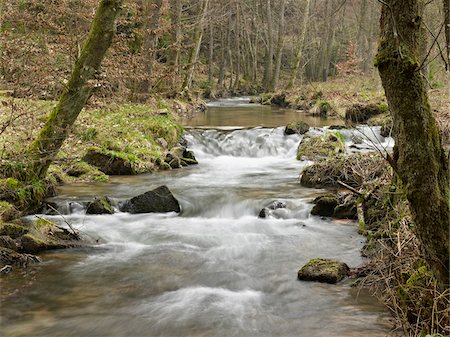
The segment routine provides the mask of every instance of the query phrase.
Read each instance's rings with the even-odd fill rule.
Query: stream
[[[301,135],[284,136],[282,126],[289,121],[304,116],[298,112],[248,104],[246,99],[227,99],[211,104],[206,112],[184,123],[190,125],[186,137],[199,162],[196,166],[144,175],[112,177],[109,183],[76,184],[61,186],[54,201],[69,214],[64,216],[78,229],[99,243],[93,247],[49,252],[41,255],[43,262],[22,271],[15,271],[2,279],[1,293],[2,307],[1,335],[10,337],[31,336],[125,336],[206,336],[316,336],[359,336],[370,337],[387,336],[389,329],[389,315],[383,306],[365,292],[350,286],[351,279],[335,285],[297,281],[297,270],[310,259],[318,257],[340,259],[353,268],[364,262],[359,252],[366,239],[358,234],[355,222],[310,216],[311,200],[322,190],[302,188],[299,184],[299,171],[309,163],[295,160],[296,151]],[[182,214],[143,214],[85,215],[82,204],[97,195],[107,195],[116,200],[122,200],[155,188],[166,184],[181,204]],[[285,202],[288,207],[276,217],[258,218],[259,210],[275,200]],[[304,117],[317,134],[324,131],[326,125],[340,122]],[[358,132],[365,133],[367,139],[380,138],[376,130],[360,128]],[[353,144],[355,131],[342,130],[349,147]],[[363,150],[370,145],[365,139],[359,146]],[[60,216],[46,216],[50,219],[62,222]]]

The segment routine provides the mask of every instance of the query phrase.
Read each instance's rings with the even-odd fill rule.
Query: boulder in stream
[[[325,194],[327,195],[322,195],[316,198],[313,202],[315,204],[311,211],[311,214],[320,216],[331,217],[334,215],[334,211],[337,206],[338,206],[339,202],[337,196],[330,194]]]
[[[298,279],[306,281],[315,281],[334,284],[340,281],[349,275],[350,270],[348,266],[344,263],[336,260],[316,258],[311,260],[301,268],[298,272]]]
[[[135,214],[140,213],[150,213],[157,212],[155,213],[175,212],[179,213],[181,211],[179,203],[177,199],[173,195],[167,186],[161,186],[153,190],[137,196],[125,201],[118,206],[122,212],[127,212]]]
[[[305,122],[301,121],[296,121],[298,122],[291,122],[286,125],[284,132],[285,135],[299,134],[300,135],[304,134],[309,131],[310,126]]]
[[[198,164],[193,152],[189,150],[182,146],[178,146],[173,148],[167,153],[165,160],[165,164],[166,162],[170,167],[171,168],[179,168],[183,166]]]
[[[130,161],[125,158],[120,156],[119,153],[111,151],[106,151],[99,148],[91,147],[84,156],[83,160],[89,164],[96,167],[100,170],[106,174],[111,175],[132,175],[136,173]]]
[[[7,268],[4,267],[11,266],[17,266],[24,267],[28,265],[28,264],[40,262],[39,258],[36,256],[28,254],[22,254],[10,249],[6,248],[0,247],[0,267],[3,274],[3,270],[6,273],[12,269],[11,267]]]
[[[113,208],[112,207],[110,199],[106,196],[101,196],[99,197],[95,197],[94,200],[88,203],[86,209],[86,214],[113,214],[114,212]]]
[[[286,208],[286,203],[285,203],[281,201],[275,201],[271,203],[263,208],[259,213],[259,218],[266,218],[270,216],[273,212],[274,211],[278,209],[282,209]]]
[[[331,132],[320,135],[314,136],[305,136],[300,143],[298,147],[297,154],[297,159],[300,160],[317,160],[317,159],[330,157],[345,152],[345,145],[343,140],[342,135],[337,132]]]

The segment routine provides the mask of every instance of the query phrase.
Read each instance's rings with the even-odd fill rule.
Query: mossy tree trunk
[[[449,277],[449,185],[448,159],[441,145],[441,135],[431,110],[425,85],[420,69],[422,34],[423,0],[386,0],[383,6],[380,23],[381,27],[379,46],[376,62],[394,122],[396,146],[394,153],[394,167],[406,190],[407,196],[416,226],[416,233],[421,242],[425,256],[435,276],[444,286],[448,287]]]
[[[445,33],[446,49],[445,47],[446,53],[446,70],[450,72],[450,0],[443,0],[444,21],[445,27]]]
[[[27,154],[30,161],[29,173],[30,177],[44,178],[50,165],[59,151],[71,128],[91,94],[94,86],[94,81],[106,52],[110,46],[115,32],[115,21],[121,6],[123,0],[101,0],[97,8],[95,16],[88,36],[85,42],[80,55],[75,64],[69,81],[57,105],[51,113],[44,126],[27,150]]]

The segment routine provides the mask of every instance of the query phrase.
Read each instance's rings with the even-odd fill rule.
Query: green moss
[[[13,223],[0,223],[0,235],[4,235],[9,236],[12,238],[17,238],[29,232],[29,228],[26,226]]]
[[[297,153],[297,160],[308,159],[312,160],[323,157],[329,157],[339,153],[343,153],[345,150],[345,145],[343,141],[334,133],[326,133],[326,134],[310,137],[306,137],[300,142]]]

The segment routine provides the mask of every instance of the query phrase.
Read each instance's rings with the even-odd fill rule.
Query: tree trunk
[[[285,16],[286,0],[281,0],[280,11],[280,18],[278,32],[277,44],[275,56],[275,64],[271,86],[272,91],[278,87],[278,83],[280,75],[281,63],[283,48],[285,29]]]
[[[288,83],[287,89],[292,89],[294,86],[300,66],[302,58],[302,54],[305,42],[306,34],[309,21],[310,11],[310,0],[305,0],[305,11],[302,28],[300,34],[295,59],[295,63],[294,68],[292,71],[290,79]]]
[[[445,27],[445,35],[446,49],[445,47],[446,55],[446,70],[450,72],[450,0],[443,0],[444,21]]]
[[[54,159],[61,147],[77,117],[90,96],[92,92],[93,86],[92,82],[99,70],[102,61],[106,53],[112,42],[113,37],[115,33],[115,21],[121,6],[123,0],[101,0],[96,11],[96,14],[86,41],[72,71],[71,77],[57,105],[51,113],[46,123],[37,136],[27,149],[27,153],[30,160],[30,178],[35,177],[42,179],[46,174],[49,166]]]
[[[147,0],[148,1],[144,1],[144,14],[147,21],[146,29],[144,37],[144,43],[143,47],[145,67],[145,78],[141,83],[139,87],[139,92],[144,94],[148,93],[150,86],[152,73],[153,69],[153,65],[155,60],[156,50],[158,43],[158,37],[156,33],[156,29],[158,28],[161,12],[162,0],[155,0],[151,1]]]
[[[273,65],[274,43],[273,38],[272,17],[271,0],[266,0],[266,9],[267,31],[267,44],[265,60],[264,74],[263,85],[266,91],[270,90],[271,86],[272,79]]]
[[[396,146],[394,157],[394,168],[404,185],[416,228],[416,232],[427,260],[434,274],[444,287],[449,287],[449,184],[448,160],[441,144],[441,136],[429,104],[426,88],[419,67],[421,58],[420,49],[422,34],[423,2],[419,0],[386,0],[386,5],[382,6],[380,41],[376,61],[394,123]]]
[[[170,0],[170,6],[171,28],[171,43],[170,60],[170,64],[175,67],[175,71],[178,75],[179,70],[179,66],[181,37],[181,23],[182,7],[181,0]]]
[[[197,61],[200,49],[203,36],[203,28],[205,16],[207,11],[208,5],[209,0],[205,0],[200,4],[201,8],[201,12],[195,29],[194,36],[194,45],[191,50],[188,62],[186,74],[183,82],[181,90],[184,91],[187,89],[190,89],[192,82],[195,65]]]

